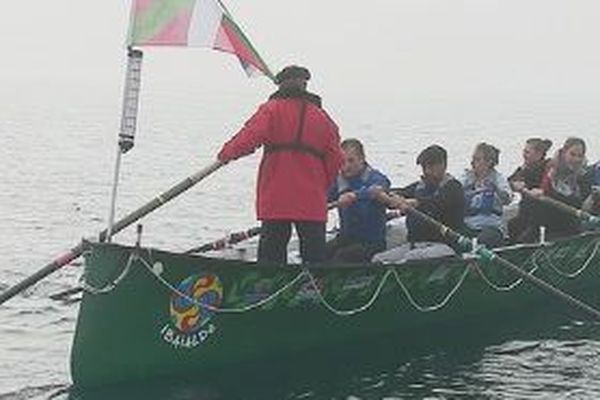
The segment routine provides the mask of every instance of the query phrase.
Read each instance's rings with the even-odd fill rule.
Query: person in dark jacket
[[[535,209],[540,203],[530,198],[530,191],[536,188],[540,188],[544,172],[550,160],[545,156],[552,145],[552,141],[547,139],[535,138],[530,138],[526,142],[523,152],[523,164],[516,169],[508,179],[512,190],[522,194],[517,215],[508,222],[508,232],[510,243],[527,243],[536,241],[538,237],[538,232],[539,228],[534,220]]]
[[[336,238],[327,244],[329,259],[335,262],[369,262],[374,254],[385,249],[386,209],[385,205],[376,199],[376,192],[380,190],[387,191],[390,187],[390,180],[381,172],[373,168],[367,163],[362,143],[356,139],[346,139],[341,144],[344,154],[344,164],[341,172],[330,189],[328,198],[331,202],[335,201],[338,208],[340,224],[340,231]]]
[[[333,182],[342,164],[342,154],[337,126],[321,106],[321,98],[305,89],[311,74],[306,68],[294,65],[286,67],[275,76],[279,87],[248,121],[240,131],[224,145],[218,155],[220,161],[227,162],[252,153],[259,147],[263,146],[263,155],[259,169],[256,200],[257,218],[262,221],[257,260],[262,263],[287,263],[287,247],[293,224],[300,238],[300,251],[303,262],[319,262],[325,259],[325,225],[327,218],[327,189]]]
[[[581,208],[585,199],[591,194],[591,183],[588,178],[586,166],[586,145],[583,139],[575,137],[569,137],[548,164],[543,176],[540,188],[531,190],[531,196],[544,195],[576,208]],[[549,238],[554,238],[577,234],[581,231],[581,224],[578,218],[553,206],[541,203],[535,210],[535,220],[538,225],[546,226]]]
[[[591,193],[585,201],[582,207],[585,211],[589,212],[596,216],[600,215],[600,160],[593,165],[589,169],[586,175],[589,182],[591,182]]]
[[[447,151],[439,145],[432,145],[423,150],[418,156],[416,162],[421,166],[423,174],[420,180],[390,195],[384,195],[386,203],[390,208],[395,208],[404,212],[411,207],[421,211],[454,230],[462,231],[464,227],[465,204],[463,188],[460,182],[447,172]],[[409,243],[422,242],[447,242],[435,228],[410,214],[406,218]]]

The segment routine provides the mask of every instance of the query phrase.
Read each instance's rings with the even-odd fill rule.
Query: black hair
[[[275,83],[279,85],[283,82],[287,80],[294,79],[301,79],[306,81],[310,80],[311,76],[310,71],[306,68],[301,66],[293,65],[284,67],[280,72],[276,74],[275,79]]]
[[[447,165],[447,151],[442,147],[438,145],[431,145],[420,152],[416,160],[417,165],[425,166],[439,164]]]

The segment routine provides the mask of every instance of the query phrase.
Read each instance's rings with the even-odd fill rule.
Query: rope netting
[[[307,285],[321,305],[330,312],[338,316],[351,316],[361,313],[370,309],[379,297],[388,280],[392,279],[401,290],[410,305],[419,312],[432,312],[437,311],[448,305],[465,281],[471,270],[475,272],[489,287],[500,292],[508,292],[516,288],[523,282],[523,278],[519,278],[508,284],[495,283],[485,272],[476,257],[469,261],[465,261],[464,269],[456,281],[440,301],[428,305],[420,304],[402,278],[396,266],[387,268],[364,303],[356,307],[344,309],[335,306],[327,299],[319,285],[318,280],[308,268],[303,268],[287,282],[269,294],[254,302],[238,307],[220,307],[205,303],[194,298],[183,292],[162,276],[163,268],[161,262],[153,263],[152,250],[147,250],[149,261],[136,252],[132,251],[119,275],[108,283],[101,287],[96,287],[88,282],[85,273],[82,277],[82,286],[85,291],[91,294],[96,295],[109,293],[117,287],[129,273],[134,262],[138,261],[155,279],[172,293],[201,308],[218,313],[243,313],[260,308],[276,300],[286,293],[301,285]],[[551,270],[565,278],[574,279],[586,270],[592,263],[600,248],[600,238],[587,244],[591,250],[580,267],[571,272],[566,272],[556,266],[546,247],[539,247],[531,253],[522,265],[527,274],[532,275],[541,268],[540,261]]]

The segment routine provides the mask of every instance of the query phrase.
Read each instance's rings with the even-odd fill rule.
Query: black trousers
[[[385,243],[378,244],[368,243],[354,240],[350,238],[344,237],[338,235],[338,236],[327,243],[326,247],[328,260],[337,263],[361,263],[370,262],[373,256],[377,253],[385,250]]]
[[[294,225],[298,234],[300,241],[300,252],[303,263],[310,263],[323,262],[325,259],[325,233],[326,229],[325,222],[305,221],[270,220],[266,221],[262,221],[258,250],[258,263],[272,263],[287,264],[287,246],[291,236],[292,225]]]

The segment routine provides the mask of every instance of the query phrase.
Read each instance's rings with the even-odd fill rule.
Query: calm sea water
[[[322,368],[308,367],[287,376],[231,376],[239,383],[220,392],[204,392],[190,383],[168,382],[101,393],[71,394],[81,398],[135,398],[314,399],[495,398],[499,399],[600,398],[600,329],[591,323],[560,319],[537,324],[528,331],[502,331],[492,338],[460,338],[408,352],[393,347],[375,353],[366,347],[364,356],[341,364],[327,358]],[[116,135],[120,112],[120,84],[91,83],[68,86],[60,82],[6,82],[0,97],[0,289],[28,276],[85,237],[91,237],[103,228],[107,217]],[[364,139],[371,163],[389,174],[396,185],[406,184],[419,175],[413,161],[418,150],[434,142],[449,148],[451,172],[459,173],[467,164],[471,150],[477,141],[488,140],[503,149],[501,170],[507,172],[517,165],[523,140],[530,136],[546,136],[558,142],[570,135],[580,135],[588,141],[592,160],[600,155],[600,123],[597,94],[520,94],[512,93],[462,96],[440,95],[387,98],[362,96],[350,99],[342,92],[325,98],[345,137],[354,136]],[[118,215],[131,211],[180,180],[209,164],[223,141],[241,124],[267,92],[247,90],[204,93],[201,89],[166,82],[145,85],[136,148],[124,158],[119,192]],[[49,300],[48,295],[75,286],[82,269],[77,261],[0,307],[0,399],[29,399],[64,398],[69,385],[68,359],[79,305]],[[231,164],[145,220],[143,244],[173,250],[182,250],[254,225],[253,206],[254,181],[258,155]],[[126,230],[116,238],[123,243],[133,243],[133,230]]]

